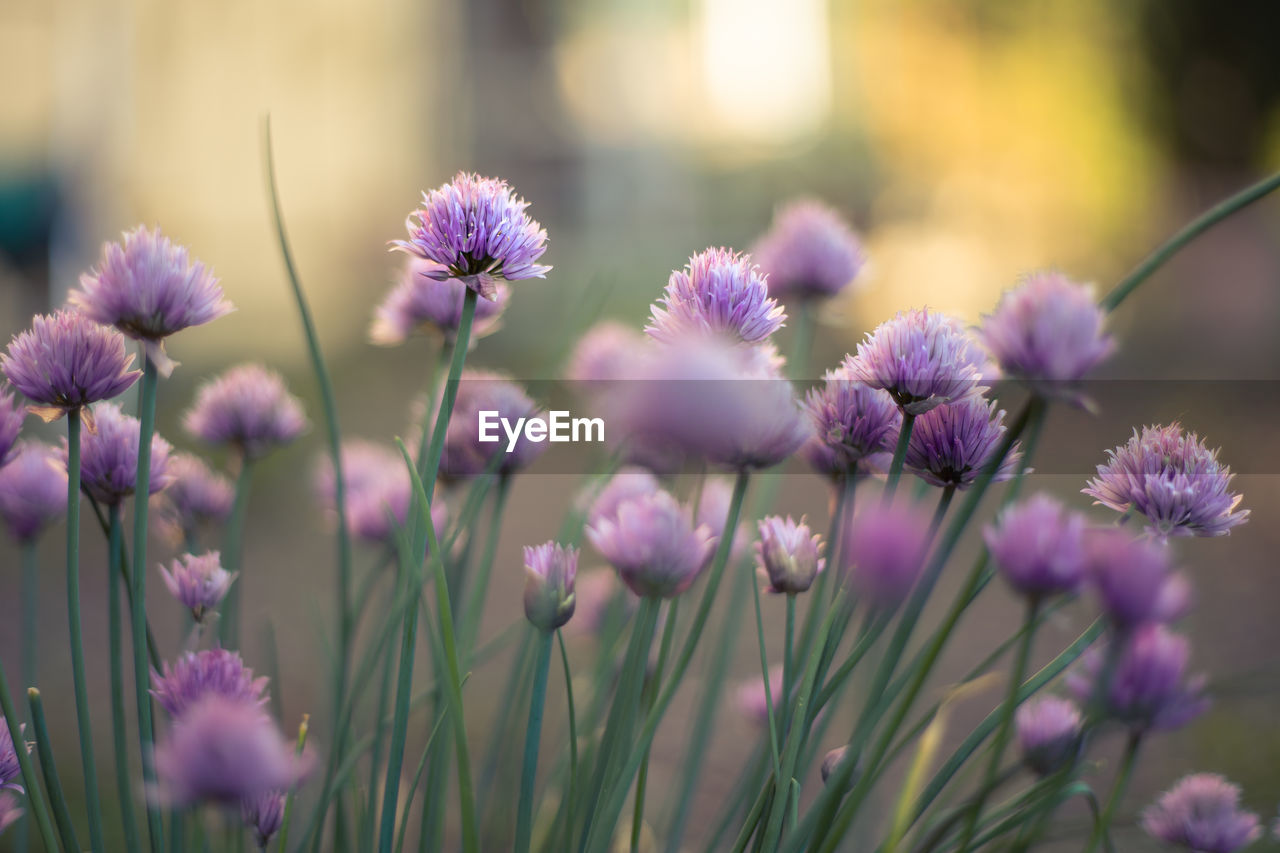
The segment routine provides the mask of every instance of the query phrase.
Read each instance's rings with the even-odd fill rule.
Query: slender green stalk
[[[286,795],[280,832],[278,849],[284,853],[288,850],[288,839],[296,788],[291,786]],[[309,715],[303,715],[298,732],[295,749],[295,755],[301,756],[304,750],[309,729]]]
[[[30,808],[35,818],[35,822],[43,845],[47,853],[57,853],[60,849],[56,840],[47,805],[27,749],[17,748],[15,750]],[[13,744],[20,746],[24,741],[20,720],[13,702],[3,664],[0,664],[0,713],[3,717]]]
[[[527,853],[530,848],[532,825],[533,799],[536,777],[536,772],[552,645],[552,633],[543,631],[538,638],[534,673],[535,677],[529,715],[521,776],[521,782],[517,813],[516,833],[514,850],[518,853]]]
[[[496,491],[484,548],[479,567],[467,598],[464,610],[464,620],[461,626],[462,636],[459,644],[465,656],[469,656],[479,630],[482,612],[494,562],[505,509],[510,490],[510,479],[506,476],[500,474]]]
[[[779,751],[778,729],[776,720],[775,705],[770,683],[768,662],[764,637],[764,630],[761,609],[759,583],[752,583],[752,587],[760,661],[766,705],[766,713],[774,775],[778,779],[782,778]]]
[[[422,751],[421,757],[406,795],[407,801],[411,802],[422,780],[432,746],[440,729],[447,718],[447,714],[437,716],[437,717]],[[395,853],[402,853],[409,823],[407,809],[406,814],[400,824],[395,845]]]
[[[38,681],[38,621],[39,558],[35,538],[22,543],[22,682],[28,687],[36,685]]]
[[[668,606],[658,659],[651,675],[644,686],[642,694],[642,709],[647,712],[655,699],[675,637],[679,602],[678,598],[672,600]],[[631,853],[639,853],[646,798],[648,773],[651,751],[646,747],[637,778],[635,788],[631,834]]]
[[[66,563],[67,601],[70,636],[70,647],[76,711],[91,845],[94,850],[104,850],[101,809],[97,777],[90,709],[85,674],[80,598],[79,553],[80,490],[81,480],[81,449],[80,442],[81,420],[78,412],[71,412],[67,418],[68,431],[67,464],[68,478]]]
[[[904,411],[900,431],[883,493],[883,500],[887,503],[892,500],[902,474],[906,455],[916,416]]]
[[[226,526],[221,555],[222,566],[229,572],[242,574],[243,533],[246,520],[254,466],[253,459],[242,454],[240,470],[236,479],[232,509]],[[233,583],[223,604],[219,624],[219,632],[223,646],[234,649],[240,646],[241,599],[244,582],[242,575]]]
[[[806,376],[816,322],[816,315],[811,301],[803,298],[794,310],[794,327],[788,364],[791,380],[804,383],[810,378]]]
[[[562,630],[557,630],[556,634],[562,666],[567,698],[568,731],[570,756],[569,778],[567,791],[565,795],[568,805],[566,824],[571,834],[574,823],[573,807],[576,795],[578,762],[578,739],[576,713],[572,680],[572,674]]]
[[[786,597],[786,609],[784,633],[783,678],[783,689],[781,707],[781,729],[783,738],[786,738],[790,728],[790,703],[793,692],[793,686],[794,646],[796,595],[789,593]]]
[[[1134,732],[1129,735],[1119,769],[1105,807],[1101,815],[1095,822],[1093,831],[1083,853],[1093,853],[1104,838],[1108,837],[1109,830],[1119,806],[1127,790],[1135,765],[1142,738],[1141,732]]]
[[[129,850],[140,850],[140,837],[131,797],[132,783],[129,772],[124,677],[124,654],[122,642],[123,625],[121,611],[120,586],[123,581],[119,578],[118,564],[122,557],[123,533],[119,506],[111,506],[109,510],[109,568],[108,577],[109,645],[113,742],[115,758],[114,762],[117,792],[126,846]]]
[[[78,842],[70,813],[53,756],[39,690],[33,687],[28,689],[28,697],[39,759],[50,799],[58,831],[64,847],[69,851],[77,851],[81,849]]]
[[[370,755],[368,790],[369,805],[363,835],[363,849],[373,850],[375,846],[375,834],[377,811],[376,797],[377,779],[379,774],[385,737],[385,727],[381,725],[390,696],[391,676],[394,669],[395,659],[388,654],[377,666],[381,671],[375,714],[375,727]]]

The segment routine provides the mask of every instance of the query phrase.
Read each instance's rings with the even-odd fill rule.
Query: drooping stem
[[[1095,823],[1093,831],[1083,853],[1093,853],[1104,838],[1108,835],[1110,827],[1131,779],[1142,738],[1141,732],[1135,732],[1129,735],[1122,760],[1105,807],[1101,815]]]
[[[536,771],[553,637],[551,632],[544,631],[539,634],[534,674],[534,682],[525,741],[517,815],[515,846],[516,853],[529,853],[531,837],[533,797],[536,779]]]
[[[254,461],[246,454],[241,456],[241,467],[236,479],[233,505],[226,528],[221,558],[222,565],[228,572],[242,574],[243,536],[251,487]],[[241,575],[232,585],[223,605],[219,629],[222,645],[227,648],[239,649],[242,591],[246,583]]]
[[[883,499],[887,504],[893,498],[903,470],[907,450],[916,416],[904,411],[898,440],[892,460],[883,494]]]
[[[123,558],[123,534],[119,505],[109,507],[109,571],[107,576],[109,623],[109,645],[113,742],[115,758],[115,777],[123,830],[127,849],[136,850],[140,849],[138,828],[130,794],[132,787],[129,770],[124,678],[125,663],[122,633],[124,629],[121,610],[120,587],[123,582],[120,572],[120,563]]]

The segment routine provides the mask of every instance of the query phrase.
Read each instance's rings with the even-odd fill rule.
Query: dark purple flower
[[[64,514],[67,506],[67,471],[59,453],[42,442],[19,442],[16,458],[0,469],[0,515],[14,539],[24,543],[34,541],[46,526]]]
[[[828,298],[836,295],[854,281],[866,261],[858,238],[835,210],[816,200],[802,199],[790,203],[776,211],[770,229],[753,247],[750,254],[767,278],[770,296],[780,299]]]
[[[159,567],[167,590],[176,600],[191,611],[194,619],[201,623],[209,611],[216,609],[227,593],[237,574],[226,571],[221,565],[219,552],[212,551],[202,555],[185,554],[174,560],[169,568]]]
[[[152,695],[172,718],[180,718],[202,699],[214,695],[237,703],[258,707],[265,705],[267,677],[254,678],[253,671],[244,665],[239,653],[218,648],[185,653],[171,666],[166,662],[162,664],[163,674],[151,671]]]
[[[234,499],[234,490],[230,481],[224,476],[214,471],[199,457],[186,453],[170,454],[167,471],[171,481],[161,494],[152,501],[157,520],[166,528],[171,539],[177,542],[193,541],[203,526],[225,522],[230,515]]]
[[[602,518],[616,518],[617,509],[622,502],[632,498],[657,492],[661,487],[656,477],[646,469],[633,466],[628,466],[617,471],[591,501],[587,516],[587,523],[592,524]]]
[[[810,389],[805,400],[805,409],[813,428],[814,435],[811,441],[815,446],[807,455],[811,465],[821,473],[832,475],[851,475],[888,467],[901,425],[902,415],[892,397],[885,391],[854,379],[844,366],[826,373],[823,387]]]
[[[911,590],[922,568],[929,527],[929,518],[918,507],[905,503],[885,505],[877,502],[864,508],[847,521],[841,548],[845,570],[853,590],[873,608],[887,610],[898,606]]]
[[[108,402],[93,406],[92,413],[97,428],[81,437],[82,489],[95,500],[106,506],[114,506],[135,493],[140,435],[139,420],[123,413],[119,404]],[[168,468],[171,445],[157,433],[152,436],[149,494],[161,491],[172,481]],[[64,440],[63,461],[65,466],[67,449]]]
[[[935,486],[965,490],[976,480],[985,466],[992,463],[1007,430],[1003,422],[1005,413],[984,397],[975,395],[933,408],[916,419],[909,440],[905,458],[905,468]],[[1001,462],[994,476],[996,483],[1013,477],[1020,462],[1021,453],[1016,444]]]
[[[1089,579],[1108,618],[1117,629],[1128,630],[1148,622],[1170,622],[1182,616],[1190,606],[1191,590],[1186,578],[1172,570],[1168,547],[1156,540],[1134,537],[1121,530],[1112,528],[1092,532],[1086,540]]]
[[[781,594],[795,594],[807,591],[825,566],[822,537],[812,534],[803,517],[798,524],[790,517],[771,516],[758,521],[760,538],[756,545],[759,574],[769,582],[769,591]]]
[[[1039,494],[1003,510],[996,524],[984,531],[985,541],[996,566],[1010,586],[1021,595],[1034,599],[1077,592],[1083,580],[1087,563],[1085,545],[1085,520],[1080,514],[1067,511],[1060,502],[1046,494]]]
[[[778,664],[769,669],[769,695],[766,694],[764,678],[758,673],[740,682],[734,692],[734,704],[741,714],[753,723],[762,726],[767,725],[770,711],[769,699],[772,699],[774,714],[778,713],[783,706],[783,668]]]
[[[575,604],[575,583],[579,550],[550,541],[541,545],[524,548],[524,565],[526,581],[524,592],[524,608],[527,619],[536,627],[543,631],[554,631],[567,623],[574,614]]]
[[[1250,511],[1237,509],[1242,496],[1228,491],[1234,474],[1217,460],[1218,451],[1210,451],[1196,433],[1185,433],[1177,422],[1168,425],[1144,427],[1141,434],[1135,429],[1133,437],[1126,444],[1109,451],[1107,464],[1097,466],[1097,475],[1082,492],[1101,504],[1122,513],[1134,511],[1146,516],[1153,531],[1161,537],[1228,535],[1233,527],[1246,521]]]
[[[20,806],[17,798],[13,793],[6,791],[0,791],[0,835],[10,826],[20,819],[24,812]]]
[[[441,270],[438,264],[416,257],[410,259],[401,280],[376,309],[370,336],[373,343],[381,345],[396,345],[404,342],[419,329],[435,328],[450,341],[455,340],[460,323],[467,286],[461,281],[451,278],[440,279],[433,275]],[[495,283],[492,298],[477,301],[470,337],[472,342],[497,330],[510,293],[506,283]]]
[[[97,323],[77,311],[61,310],[51,315],[38,315],[32,319],[32,328],[13,337],[5,355],[0,358],[0,368],[15,388],[35,404],[28,409],[49,423],[69,413],[78,413],[92,427],[92,416],[83,409],[92,403],[113,398],[132,386],[142,372],[130,369],[134,356],[126,351],[124,336],[115,330]]]
[[[667,492],[661,491],[622,502],[615,518],[601,518],[587,528],[587,536],[594,546],[615,568],[626,585],[640,597],[673,598],[688,589],[707,565],[712,555],[715,539],[705,524],[694,528],[688,511]]]
[[[15,457],[17,450],[16,444],[26,413],[26,407],[16,399],[11,390],[6,386],[0,386],[0,467],[8,463]]]
[[[770,297],[764,276],[748,257],[724,248],[711,248],[691,257],[685,269],[672,272],[663,297],[651,307],[651,321],[645,332],[659,340],[673,344],[691,335],[715,334],[746,343],[762,343],[784,324],[786,315],[782,307]]]
[[[1259,815],[1241,809],[1241,789],[1218,774],[1200,773],[1186,776],[1142,813],[1142,825],[1146,832],[1156,839],[1200,853],[1233,853],[1260,839],[1262,835]]]
[[[291,443],[307,429],[308,424],[300,401],[289,392],[282,377],[277,373],[257,364],[245,364],[234,367],[200,386],[194,403],[184,416],[184,427],[194,436],[208,443],[231,445],[250,459],[260,458],[278,447]]]
[[[69,304],[96,322],[117,328],[127,336],[143,342],[147,354],[162,375],[169,376],[176,365],[164,352],[163,339],[188,327],[206,324],[233,311],[212,271],[199,262],[191,262],[186,248],[174,245],[157,230],[140,227],[123,234],[123,243],[104,243],[99,265],[80,277],[80,290],[70,293]]]
[[[1015,720],[1017,741],[1023,762],[1038,775],[1045,776],[1052,774],[1074,760],[1080,748],[1082,729],[1082,716],[1076,705],[1069,700],[1053,696],[1046,696],[1028,701],[1018,709]]]
[[[354,537],[372,543],[393,543],[396,528],[406,524],[412,493],[411,479],[404,458],[399,451],[385,445],[360,439],[344,440],[341,448],[345,490],[347,527]],[[321,506],[330,513],[336,513],[335,481],[331,459],[326,454],[318,461],[315,479],[315,491]],[[431,513],[437,535],[443,535],[448,511],[444,500],[433,500]]]
[[[613,321],[604,321],[594,326],[584,334],[575,346],[568,361],[565,374],[571,382],[611,382],[628,378],[636,371],[637,363],[641,357],[640,352],[647,342],[643,336],[629,327]]]
[[[286,792],[282,790],[276,790],[241,799],[241,818],[246,827],[252,830],[259,849],[264,850],[283,824]]]
[[[439,269],[424,274],[437,279],[456,278],[486,299],[495,299],[497,282],[544,277],[551,267],[535,264],[546,250],[547,232],[525,212],[529,204],[516,195],[505,181],[461,172],[451,182],[424,194],[422,205],[405,220],[410,239],[393,242],[396,248],[439,265]]]
[[[21,770],[19,758],[5,717],[0,716],[0,789],[11,787],[20,787],[21,781]]]
[[[495,456],[503,458],[494,473],[511,475],[527,467],[547,449],[546,441],[532,441],[518,423],[531,418],[542,416],[542,412],[520,385],[504,374],[488,371],[468,370],[463,372],[458,388],[454,409],[448,425],[439,475],[449,480],[477,476],[487,471]],[[501,424],[503,419],[520,432],[512,450],[508,453],[509,437]],[[494,440],[481,441],[481,412],[486,412],[487,435]],[[428,422],[434,427],[434,415]]]

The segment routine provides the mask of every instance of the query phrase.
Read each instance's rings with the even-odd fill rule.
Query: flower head
[[[1242,496],[1228,491],[1234,474],[1217,460],[1218,450],[1210,451],[1195,433],[1185,433],[1177,422],[1168,425],[1144,427],[1140,434],[1137,430],[1127,443],[1108,452],[1107,464],[1097,466],[1097,475],[1083,491],[1098,503],[1122,513],[1135,511],[1147,517],[1151,530],[1161,537],[1228,535],[1233,527],[1246,521],[1250,511],[1237,509]]]
[[[230,515],[234,498],[234,490],[230,481],[223,475],[214,471],[200,457],[187,453],[170,454],[167,470],[171,482],[154,501],[156,517],[167,529],[171,538],[178,542],[194,540],[202,526],[225,522]]]
[[[184,416],[184,425],[189,433],[208,443],[231,445],[250,459],[260,458],[278,447],[291,443],[305,431],[308,424],[300,401],[289,392],[282,377],[277,373],[257,364],[244,364],[232,368],[202,385],[192,406]]]
[[[1038,494],[1004,510],[995,525],[987,528],[984,537],[993,560],[1006,581],[1017,593],[1032,599],[1075,592],[1083,582],[1086,565],[1085,538],[1085,520],[1080,514],[1067,511],[1060,502],[1046,494]]]
[[[1220,775],[1201,773],[1186,776],[1142,813],[1142,825],[1145,831],[1156,839],[1200,853],[1233,853],[1261,839],[1262,831],[1258,815],[1241,809],[1241,789]]]
[[[610,382],[626,378],[634,371],[639,357],[640,348],[645,345],[645,338],[633,329],[613,321],[604,321],[594,326],[583,335],[572,351],[566,369],[566,377],[572,382]]]
[[[659,491],[661,487],[656,477],[646,469],[633,466],[626,466],[616,472],[592,499],[587,514],[587,522],[593,524],[600,518],[616,518],[617,509],[625,500]]]
[[[514,426],[520,420],[540,416],[541,411],[520,385],[506,375],[491,371],[465,370],[459,382],[455,404],[447,429],[440,469],[440,475],[448,480],[476,476],[486,472],[495,456],[501,456],[502,460],[495,473],[510,475],[528,466],[546,450],[546,443],[532,441],[522,429],[512,452],[507,452],[508,440],[500,425],[503,418]],[[481,441],[480,420],[481,412],[489,412],[490,434],[498,436],[497,440]],[[434,417],[427,423],[434,424]]]
[[[283,823],[286,792],[282,790],[274,790],[241,799],[241,817],[245,826],[253,831],[256,842],[260,850],[265,850],[270,841],[280,829]]]
[[[1015,718],[1017,743],[1024,763],[1040,776],[1050,775],[1073,761],[1080,747],[1082,731],[1082,716],[1076,705],[1069,700],[1053,696],[1047,696],[1027,702],[1019,708]]]
[[[735,705],[741,714],[753,723],[762,726],[767,724],[770,710],[769,699],[772,699],[774,713],[781,710],[784,701],[783,668],[778,664],[769,669],[768,695],[766,695],[765,682],[760,673],[741,681],[734,692]]]
[[[408,469],[401,453],[385,445],[360,439],[348,439],[343,442],[341,452],[345,491],[345,507],[348,530],[357,538],[370,543],[393,543],[396,527],[406,524],[411,499],[412,487]],[[315,479],[315,491],[321,506],[331,513],[336,513],[336,485],[332,461],[327,454],[318,461]],[[441,536],[447,520],[447,506],[443,500],[434,500],[430,509],[435,529]]]
[[[813,450],[807,454],[810,462],[819,472],[832,475],[851,475],[855,472],[887,467],[901,427],[902,415],[892,397],[884,390],[872,387],[852,377],[847,368],[841,367],[826,373],[823,386],[809,390],[804,407],[813,428]]]
[[[115,330],[97,323],[77,311],[61,310],[51,315],[38,315],[32,319],[32,328],[13,337],[5,355],[0,358],[0,368],[14,387],[36,404],[28,409],[49,422],[69,413],[81,414],[90,424],[93,418],[83,410],[89,404],[117,396],[134,384],[142,372],[130,369],[134,357],[126,351],[124,337]]]
[[[242,704],[260,707],[265,704],[266,677],[254,678],[253,671],[244,665],[239,653],[218,648],[185,653],[171,666],[166,662],[162,664],[162,673],[151,672],[152,685],[151,694],[170,716],[176,719],[185,715],[190,708],[206,697],[213,695]]]
[[[760,539],[756,544],[759,573],[769,581],[769,591],[776,593],[795,594],[807,591],[826,564],[822,555],[822,538],[812,534],[804,519],[797,523],[790,517],[770,516],[758,522]]]
[[[904,467],[935,486],[966,489],[978,478],[984,466],[992,463],[1007,430],[1003,422],[1005,413],[983,397],[974,395],[933,408],[917,418],[909,439]],[[1016,444],[1004,457],[995,473],[994,481],[999,482],[1012,478],[1021,459]]]
[[[918,508],[907,503],[877,504],[867,507],[847,521],[841,548],[844,558],[844,568],[856,593],[876,609],[892,609],[904,600],[914,584],[922,568],[929,524],[928,517]]]
[[[16,458],[0,469],[0,515],[13,538],[24,543],[34,541],[46,526],[65,513],[67,502],[67,471],[59,453],[42,442],[19,442]]]
[[[107,506],[114,506],[135,493],[140,435],[139,420],[123,413],[118,403],[106,402],[92,407],[97,430],[85,434],[81,440],[82,472],[82,489],[97,501]],[[168,468],[171,445],[158,434],[154,434],[151,443],[149,494],[153,494],[165,488],[172,481]],[[65,465],[67,448],[64,439],[63,460]]]
[[[394,247],[440,266],[423,274],[440,280],[454,277],[486,299],[495,300],[498,282],[544,277],[551,267],[535,263],[546,251],[547,232],[525,212],[529,204],[517,196],[505,181],[461,172],[452,181],[423,194],[422,205],[405,220],[410,238],[393,242]]]
[[[782,326],[786,316],[784,310],[771,298],[764,276],[748,257],[724,248],[712,248],[691,257],[685,269],[672,272],[663,297],[651,307],[652,318],[646,332],[660,341],[675,342],[688,336],[708,334],[723,335],[731,340],[748,343],[762,343]]]
[[[466,285],[455,278],[438,279],[432,275],[440,269],[438,264],[415,257],[411,258],[400,281],[389,293],[376,310],[370,334],[373,344],[394,345],[404,343],[412,333],[424,328],[435,328],[451,342],[456,338],[462,315]],[[498,330],[509,295],[509,287],[499,281],[494,286],[492,298],[477,301],[470,337],[471,342]]]
[[[1089,579],[1104,611],[1113,625],[1123,631],[1150,622],[1168,622],[1177,619],[1189,609],[1191,594],[1190,584],[1183,575],[1174,572],[1171,565],[1169,549],[1158,541],[1135,537],[1115,528],[1095,531],[1088,537],[1086,544]]]
[[[587,536],[592,543],[614,567],[625,584],[640,597],[673,598],[688,589],[707,565],[711,556],[715,540],[710,530],[704,525],[694,528],[687,510],[664,490],[623,502],[618,508],[616,518],[601,518],[587,528]]]
[[[0,466],[4,465],[13,459],[17,451],[17,441],[26,413],[26,407],[16,399],[11,390],[6,386],[0,385]]]
[[[209,611],[216,609],[225,596],[237,573],[227,572],[221,565],[219,552],[213,551],[202,555],[185,554],[173,561],[169,568],[159,567],[167,590],[176,600],[191,611],[194,619],[201,623]]]
[[[752,247],[751,255],[767,278],[770,296],[781,299],[829,298],[837,294],[853,282],[867,261],[857,237],[836,211],[817,200],[801,199],[776,210],[770,230]]]
[[[524,607],[526,616],[533,625],[543,631],[554,631],[567,623],[574,614],[575,604],[575,581],[577,572],[578,550],[550,541],[541,545],[524,548],[524,566],[526,581],[524,593]]]
[[[162,375],[168,376],[176,364],[164,352],[163,339],[186,328],[206,324],[233,311],[212,271],[199,262],[190,262],[186,248],[174,245],[158,231],[139,227],[124,233],[122,243],[104,243],[99,265],[80,277],[80,290],[71,292],[70,304],[96,322],[117,328],[126,335],[144,343],[147,354]]]
[[[0,791],[0,833],[4,832],[7,828],[20,819],[24,812],[19,805],[19,801],[13,793],[8,791]]]

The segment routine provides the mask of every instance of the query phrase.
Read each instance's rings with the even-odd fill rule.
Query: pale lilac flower
[[[652,337],[671,344],[691,335],[715,334],[746,343],[762,343],[784,324],[786,315],[782,307],[770,297],[764,276],[748,257],[725,248],[711,248],[691,257],[685,269],[672,272],[662,298],[651,307],[651,321],[645,331]]]
[[[643,336],[629,327],[613,321],[605,321],[595,325],[585,333],[575,346],[569,358],[565,373],[567,379],[574,382],[610,382],[628,378],[635,371],[641,348],[647,344]]]
[[[899,605],[911,590],[922,568],[929,527],[929,518],[918,507],[905,503],[885,505],[877,502],[864,508],[846,523],[841,549],[845,569],[853,590],[873,608],[889,610]]]
[[[169,568],[160,567],[163,582],[170,593],[178,602],[190,610],[195,621],[202,622],[209,611],[216,609],[226,595],[238,573],[227,572],[221,565],[219,552],[212,551],[202,555],[185,554],[174,560]]]
[[[551,267],[535,263],[546,251],[547,232],[525,212],[529,204],[516,195],[505,181],[461,172],[452,181],[423,194],[422,206],[410,214],[405,223],[410,238],[393,242],[394,247],[439,265],[440,269],[423,273],[440,280],[454,277],[486,299],[494,300],[499,280],[512,281],[544,277]]]
[[[143,342],[146,353],[162,375],[169,376],[176,365],[165,353],[163,339],[183,329],[208,323],[233,311],[212,271],[200,262],[191,262],[186,248],[174,245],[157,230],[140,226],[123,234],[122,243],[104,243],[99,265],[80,277],[80,290],[71,292],[69,301],[72,306],[98,323],[115,327],[129,337]]]
[[[1168,547],[1152,539],[1134,537],[1121,530],[1113,528],[1093,531],[1086,540],[1089,579],[1104,612],[1115,627],[1124,631],[1149,622],[1170,622],[1182,616],[1190,608],[1191,590],[1186,577],[1173,571]]]
[[[998,570],[1016,592],[1033,600],[1039,600],[1049,596],[1075,593],[1083,582],[1086,566],[1085,521],[1082,515],[1066,510],[1060,502],[1046,494],[1038,494],[1003,510],[996,524],[984,530],[984,539]]]
[[[26,413],[26,407],[16,399],[11,390],[6,386],[0,384],[0,467],[8,463],[17,455],[17,441]]]
[[[283,822],[286,794],[284,790],[276,790],[241,799],[241,818],[246,827],[252,830],[259,849],[265,851],[271,840],[281,828]]]
[[[603,628],[606,619],[613,615],[625,620],[636,607],[637,600],[630,590],[621,583],[616,572],[606,569],[596,569],[578,575],[575,580],[575,610],[573,619],[566,625],[566,630],[575,633],[596,634]]]
[[[154,757],[158,799],[167,805],[180,806],[203,802],[210,802],[226,806],[237,806],[244,800],[291,787],[305,775],[309,764],[305,756],[296,756],[293,747],[259,705],[215,694],[204,696],[173,722],[167,734],[156,747]]]
[[[168,473],[172,481],[152,502],[157,521],[166,528],[171,539],[178,542],[194,541],[202,527],[225,522],[230,516],[234,499],[234,490],[230,481],[223,475],[214,471],[200,457],[187,453],[176,453],[169,456]]]
[[[859,344],[855,355],[847,357],[844,365],[850,377],[863,381],[872,387],[887,390],[905,413],[918,416],[938,406],[974,393],[991,378],[990,369],[984,365],[985,357],[960,322],[942,313],[913,309],[881,324]]]
[[[522,428],[513,450],[508,454],[508,437],[501,424],[501,419],[506,419],[514,430],[519,421],[542,416],[542,411],[521,386],[505,374],[490,371],[466,370],[462,374],[452,415],[448,424],[439,474],[446,479],[456,479],[476,476],[485,473],[497,455],[501,460],[494,473],[511,475],[527,467],[547,449],[547,442],[534,442],[527,437]],[[480,442],[480,415],[482,411],[492,413],[490,436],[498,436],[496,441]],[[433,429],[435,417],[428,421]]]
[[[20,761],[5,717],[0,716],[0,789],[11,788],[21,789],[21,772]],[[19,726],[21,732],[26,726]]]
[[[192,406],[184,416],[184,427],[194,436],[208,443],[231,445],[251,461],[295,440],[307,429],[308,424],[300,401],[289,392],[282,377],[277,373],[257,364],[244,364],[232,368],[201,385]]]
[[[664,490],[623,502],[618,509],[616,518],[601,518],[587,528],[587,536],[599,552],[615,567],[622,581],[640,597],[672,598],[687,590],[706,567],[712,555],[715,539],[705,524],[694,528],[687,510]]]
[[[774,713],[777,714],[783,708],[783,668],[778,664],[769,669],[769,697],[766,694],[764,678],[758,673],[740,682],[736,688],[734,695],[736,708],[749,721],[758,725],[767,725],[770,711],[768,699],[772,699]]]
[[[1242,496],[1228,491],[1234,474],[1217,460],[1218,450],[1210,451],[1196,433],[1185,433],[1179,423],[1169,425],[1144,427],[1140,434],[1137,430],[1127,443],[1108,452],[1108,462],[1097,467],[1097,475],[1083,491],[1098,503],[1122,513],[1136,511],[1146,517],[1152,530],[1162,537],[1228,535],[1233,527],[1246,521],[1250,511],[1238,509]]]
[[[412,494],[411,478],[402,453],[386,445],[360,439],[343,440],[341,451],[345,490],[345,507],[348,531],[355,537],[369,543],[394,543],[396,528],[406,525]],[[314,484],[319,503],[330,514],[336,513],[336,483],[331,459],[326,454],[318,460]],[[431,513],[437,535],[442,535],[447,522],[447,507],[444,500],[437,499],[432,502]]]
[[[12,793],[7,791],[0,791],[0,834],[22,817],[23,811],[16,796]]]
[[[648,470],[635,466],[625,466],[617,471],[591,501],[587,514],[587,520],[590,525],[602,518],[616,518],[617,509],[622,502],[632,498],[657,492],[661,487],[656,477]]]
[[[524,608],[527,619],[540,630],[549,632],[560,628],[570,620],[575,611],[575,584],[579,551],[575,548],[562,546],[552,541],[537,546],[524,548],[524,566],[526,582],[524,592]]]
[[[260,707],[266,704],[265,692],[268,679],[264,677],[255,678],[252,670],[244,665],[239,653],[218,648],[184,653],[172,666],[166,662],[162,663],[162,673],[151,672],[152,685],[151,694],[172,718],[182,717],[199,701],[211,695],[242,704]]]
[[[933,408],[917,418],[910,436],[904,462],[905,468],[935,486],[966,490],[979,476],[985,466],[994,462],[1007,429],[1003,422],[1005,413],[984,397],[975,395]],[[1016,443],[1004,457],[994,475],[995,483],[1013,478],[1021,460],[1021,454]]]
[[[139,420],[123,413],[119,405],[111,401],[95,405],[91,411],[97,428],[81,437],[81,483],[83,490],[95,500],[106,506],[114,506],[135,493],[140,435]],[[154,494],[167,487],[172,478],[168,468],[171,445],[158,434],[154,434],[151,443],[149,494]],[[63,441],[63,464],[67,463],[67,446]]]
[[[371,342],[380,345],[397,345],[403,343],[415,332],[428,328],[435,328],[449,341],[455,341],[460,323],[467,286],[461,281],[451,278],[440,279],[432,275],[440,270],[439,264],[415,257],[410,258],[400,282],[391,290],[376,310],[370,333]],[[504,283],[495,283],[491,299],[478,300],[470,333],[471,343],[498,330],[509,296],[509,287]]]
[[[841,367],[826,372],[823,386],[808,390],[804,407],[814,432],[806,455],[811,465],[821,473],[837,476],[888,468],[901,426],[902,416],[892,397],[884,390],[872,387],[852,377],[847,368]]]
[[[135,383],[142,372],[130,369],[134,356],[126,351],[124,336],[115,330],[97,323],[79,312],[60,310],[51,315],[38,315],[33,318],[32,327],[12,338],[5,356],[0,357],[0,368],[13,386],[35,404],[27,409],[49,423],[69,413],[80,415],[92,430],[92,415],[84,408],[90,404],[117,396]]]
[[[803,517],[799,523],[789,516],[785,519],[779,516],[770,516],[758,521],[760,538],[756,545],[759,574],[769,582],[769,592],[793,595],[807,591],[825,566],[822,537],[812,534]]]
[[[770,228],[753,247],[750,254],[767,278],[769,294],[778,299],[830,298],[851,284],[864,266],[866,259],[858,238],[835,210],[816,200],[802,199],[790,203],[776,211]]]
[[[1199,853],[1233,853],[1260,839],[1263,833],[1258,815],[1241,809],[1241,789],[1219,774],[1201,773],[1186,776],[1142,813],[1142,827],[1153,838]]]
[[[1046,696],[1029,701],[1018,708],[1015,720],[1017,741],[1023,762],[1038,775],[1047,776],[1059,770],[1074,760],[1080,748],[1082,732],[1082,716],[1076,705],[1067,699],[1053,696]]]
[[[21,441],[18,445],[17,457],[0,469],[0,515],[14,539],[25,544],[34,541],[47,526],[65,513],[67,502],[67,471],[59,453],[41,442]]]

